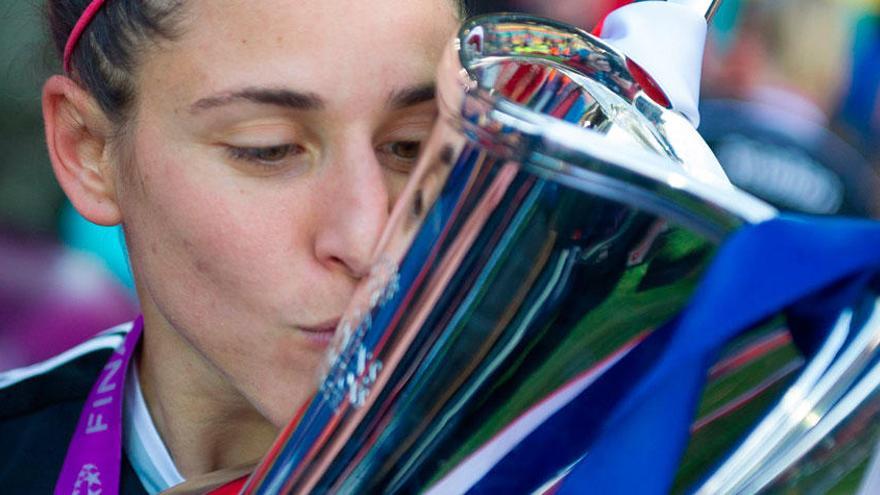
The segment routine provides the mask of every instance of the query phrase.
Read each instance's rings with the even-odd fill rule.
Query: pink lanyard
[[[65,461],[55,488],[55,495],[87,494],[92,495],[114,495],[119,493],[122,452],[122,413],[123,391],[128,367],[143,330],[143,317],[138,317],[121,344],[116,348],[90,391],[66,455]]]

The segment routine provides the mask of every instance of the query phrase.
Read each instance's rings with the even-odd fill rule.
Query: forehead
[[[449,0],[212,0],[189,2],[179,38],[145,59],[144,72],[147,84],[152,80],[184,90],[201,91],[222,91],[241,86],[288,86],[294,83],[298,89],[322,94],[332,100],[361,96],[370,89],[384,91],[397,80],[405,84],[430,81],[442,49],[457,25],[454,3]]]

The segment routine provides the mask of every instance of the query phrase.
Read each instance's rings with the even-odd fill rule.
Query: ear
[[[120,223],[121,217],[115,194],[115,179],[116,169],[110,161],[111,154],[108,138],[113,130],[109,120],[93,98],[73,80],[64,76],[56,75],[49,78],[43,88],[42,103],[46,137],[50,159],[57,180],[74,207],[83,217],[97,224],[108,226]]]

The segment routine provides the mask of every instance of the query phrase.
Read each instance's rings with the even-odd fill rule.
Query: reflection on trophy
[[[579,392],[586,389],[684,307],[720,243],[739,227],[774,217],[774,209],[729,185],[694,127],[643,68],[602,39],[558,22],[521,15],[480,16],[466,22],[446,52],[438,77],[439,121],[376,249],[376,261],[369,279],[362,283],[338,332],[316,397],[287,430],[247,484],[245,493],[462,493],[473,489],[516,444]],[[866,466],[876,442],[876,386],[853,393],[863,373],[872,366],[879,327],[870,307],[841,317],[824,347],[808,357],[795,345],[782,317],[769,320],[730,343],[710,373],[673,489],[709,493],[747,493],[795,486],[823,490]],[[550,466],[522,472],[506,486],[520,493],[543,493],[589,452],[561,447]],[[710,16],[719,2],[677,2]],[[811,414],[809,425],[792,411],[793,400]],[[847,412],[837,406],[849,399]]]

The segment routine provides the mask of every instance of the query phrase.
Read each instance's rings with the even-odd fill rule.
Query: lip
[[[309,340],[323,347],[329,345],[332,340],[339,322],[341,318],[336,318],[311,326],[300,326],[299,328]]]

